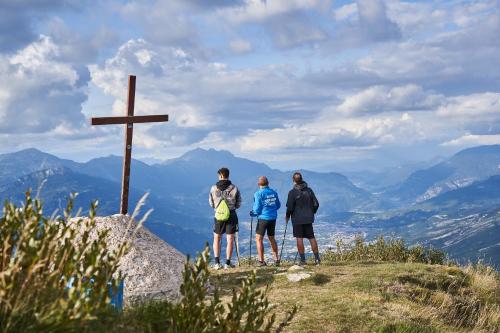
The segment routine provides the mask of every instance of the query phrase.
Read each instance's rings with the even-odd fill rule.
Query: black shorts
[[[293,236],[297,238],[305,238],[310,239],[315,238],[314,233],[313,227],[312,223],[308,224],[297,224],[293,225]]]
[[[263,220],[259,219],[256,228],[256,234],[263,236],[266,234],[266,230],[268,236],[274,236],[275,232],[276,220]]]
[[[214,219],[214,221],[213,232],[220,235],[225,234],[223,233],[229,234],[233,234],[238,231],[238,217],[235,210],[231,210],[233,211],[230,211],[230,216],[228,220],[223,222],[220,222]]]

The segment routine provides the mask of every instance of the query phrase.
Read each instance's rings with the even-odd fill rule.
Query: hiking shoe
[[[222,265],[219,263],[217,263],[212,266],[212,267],[214,270],[218,270],[222,268]]]
[[[280,266],[280,262],[281,263],[279,259],[277,260],[275,260],[274,265],[276,266]]]
[[[263,267],[267,266],[267,263],[264,261],[260,262],[262,261],[258,261],[257,263],[257,267]]]
[[[306,261],[300,260],[298,264],[300,266],[306,266],[307,262],[306,264]]]
[[[316,259],[315,260],[315,265],[317,266],[321,265],[321,261]]]
[[[227,264],[228,263],[224,264],[224,269],[227,269],[225,270],[235,268],[235,265],[231,263]]]

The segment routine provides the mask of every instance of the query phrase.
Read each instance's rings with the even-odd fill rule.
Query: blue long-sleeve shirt
[[[254,198],[254,203],[252,213],[253,216],[257,216],[258,219],[267,220],[276,220],[277,216],[277,212],[281,205],[278,195],[276,192],[268,187],[264,187],[255,193]]]

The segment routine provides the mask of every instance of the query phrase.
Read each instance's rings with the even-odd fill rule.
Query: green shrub
[[[115,252],[108,250],[106,242],[107,231],[99,232],[94,240],[89,237],[95,223],[94,219],[96,204],[91,204],[90,219],[70,222],[73,200],[69,200],[63,217],[47,218],[43,216],[42,206],[39,200],[33,200],[28,191],[23,207],[17,207],[11,203],[6,202],[3,209],[3,215],[0,220],[0,332],[60,331],[76,329],[80,323],[94,318],[109,307],[110,300],[108,283],[116,290],[121,277],[117,272],[119,259],[126,253],[127,245],[124,241]]]
[[[434,264],[444,264],[446,260],[446,256],[444,252],[440,250],[432,248],[427,249],[420,245],[412,247],[408,247],[402,239],[392,238],[387,239],[382,236],[378,237],[374,242],[367,242],[362,236],[356,236],[353,245],[344,244],[340,239],[336,243],[336,250],[327,250],[322,256],[323,262],[327,263],[331,263],[351,261],[382,261],[405,262],[416,262]]]

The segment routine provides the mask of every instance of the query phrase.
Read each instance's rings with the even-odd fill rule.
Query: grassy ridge
[[[312,278],[298,282],[290,282],[283,273],[286,268],[273,268],[269,267],[257,270],[257,281],[260,287],[269,286],[268,299],[278,310],[277,318],[286,315],[278,309],[286,309],[293,305],[299,305],[297,314],[284,332],[477,332],[500,332],[500,302],[498,292],[499,277],[497,272],[485,267],[475,267],[460,268],[453,266],[390,262],[344,262],[319,266],[308,266],[306,270],[313,273]],[[249,267],[243,267],[230,272],[214,272],[214,280],[223,292],[222,300],[227,300],[228,293],[253,269]]]

